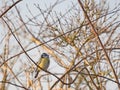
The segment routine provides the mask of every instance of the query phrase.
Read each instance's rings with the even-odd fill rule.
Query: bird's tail
[[[36,73],[34,78],[36,78],[38,76],[39,72],[38,70],[37,73]]]

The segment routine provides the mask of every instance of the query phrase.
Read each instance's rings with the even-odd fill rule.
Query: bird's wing
[[[48,57],[45,65],[45,69],[47,70],[48,66],[49,68],[50,61]]]

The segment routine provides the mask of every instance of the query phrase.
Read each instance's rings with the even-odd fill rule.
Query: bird
[[[41,67],[42,69],[46,70],[48,69],[50,62],[49,55],[46,53],[42,53],[40,60],[37,62],[37,65],[40,67],[38,67],[37,67],[35,71],[36,71],[35,78],[36,78],[41,70],[40,68],[38,68]]]

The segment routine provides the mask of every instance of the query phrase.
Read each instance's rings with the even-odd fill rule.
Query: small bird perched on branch
[[[47,70],[47,68],[48,68],[50,63],[49,56],[48,54],[44,53],[41,55],[41,57],[37,64],[38,64],[38,66],[36,70],[35,78],[36,78],[41,70],[42,69],[38,68],[40,67],[45,70]]]

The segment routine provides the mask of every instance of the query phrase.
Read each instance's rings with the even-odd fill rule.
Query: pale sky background
[[[26,18],[23,18],[27,21],[26,15],[27,16],[29,16],[29,14],[27,10],[26,6],[27,4],[31,11],[35,14],[33,15],[36,15],[40,12],[37,11],[35,6],[33,5],[36,4],[40,4],[38,5],[42,8],[40,9],[45,9],[47,5],[47,7],[48,7],[57,1],[55,0],[24,0],[17,5],[20,10],[22,15],[24,15],[22,16]],[[71,7],[72,3],[77,3],[77,0],[65,0],[64,2],[56,6],[54,10],[59,13],[65,13],[66,11],[67,10]],[[113,6],[116,6],[119,2],[120,4],[120,0],[107,0],[109,4],[109,6],[111,9],[115,7]],[[110,82],[107,84],[107,90],[117,90],[115,87],[114,83]],[[5,1],[10,1],[8,3],[12,0],[1,0],[0,3],[0,9],[5,5],[3,4],[1,3]],[[52,68],[55,64],[55,62],[53,66],[52,64],[50,68]],[[0,35],[3,35],[1,33],[1,29],[0,31]],[[100,0],[95,0],[98,1],[102,1]],[[11,89],[12,88],[8,89],[11,90]],[[1,15],[1,11],[0,13]],[[46,90],[45,88],[44,90]]]

